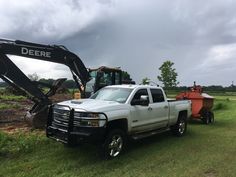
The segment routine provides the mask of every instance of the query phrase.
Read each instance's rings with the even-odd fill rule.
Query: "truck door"
[[[134,105],[132,106],[131,107],[131,131],[136,133],[139,132],[145,131],[150,129],[150,124],[148,124],[148,122],[150,118],[150,114],[149,113],[150,111],[148,106]],[[141,99],[141,96],[148,96],[148,101],[149,99],[149,95],[147,89],[139,89],[132,98],[131,103],[135,100],[137,100]]]
[[[152,128],[163,128],[167,126],[169,118],[169,105],[167,101],[165,98],[162,90],[157,88],[151,88],[150,91],[152,96],[152,100],[149,105],[150,112],[149,110],[149,112],[151,121],[155,127]]]

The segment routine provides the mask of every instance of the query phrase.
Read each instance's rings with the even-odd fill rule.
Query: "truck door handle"
[[[152,107],[150,107],[149,106],[148,111],[151,111],[152,109]]]
[[[164,106],[164,109],[168,109],[168,106]]]

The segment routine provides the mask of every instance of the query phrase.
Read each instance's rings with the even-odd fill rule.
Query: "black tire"
[[[112,159],[118,157],[123,151],[126,145],[127,138],[126,135],[123,130],[119,129],[113,129],[115,130],[110,130],[107,135],[104,143],[102,147],[102,154],[103,158],[108,159]]]
[[[215,122],[214,117],[214,113],[212,112],[210,112],[210,122],[211,124]]]
[[[187,129],[187,117],[183,114],[181,114],[181,116],[180,114],[177,122],[171,129],[172,133],[176,136],[180,137],[184,135],[186,133]]]
[[[207,111],[203,114],[202,118],[203,117],[202,119],[203,123],[207,125],[211,123],[211,115],[209,111]]]

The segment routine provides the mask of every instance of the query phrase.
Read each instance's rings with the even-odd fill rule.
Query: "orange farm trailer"
[[[192,104],[192,116],[190,116],[194,119],[200,119],[206,124],[213,123],[214,121],[214,115],[212,111],[213,106],[214,102],[214,97],[202,92],[202,88],[200,85],[196,85],[195,81],[194,84],[195,85],[188,90],[190,91],[186,91],[179,94],[176,97],[177,100],[185,100],[183,99],[191,100]]]

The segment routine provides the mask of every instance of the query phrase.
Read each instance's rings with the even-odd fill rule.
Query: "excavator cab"
[[[117,85],[122,84],[122,72],[120,68],[111,68],[103,66],[95,69],[88,69],[90,76],[91,80],[86,84],[85,95],[86,98],[90,97],[91,95],[100,89],[106,86],[111,85]]]

